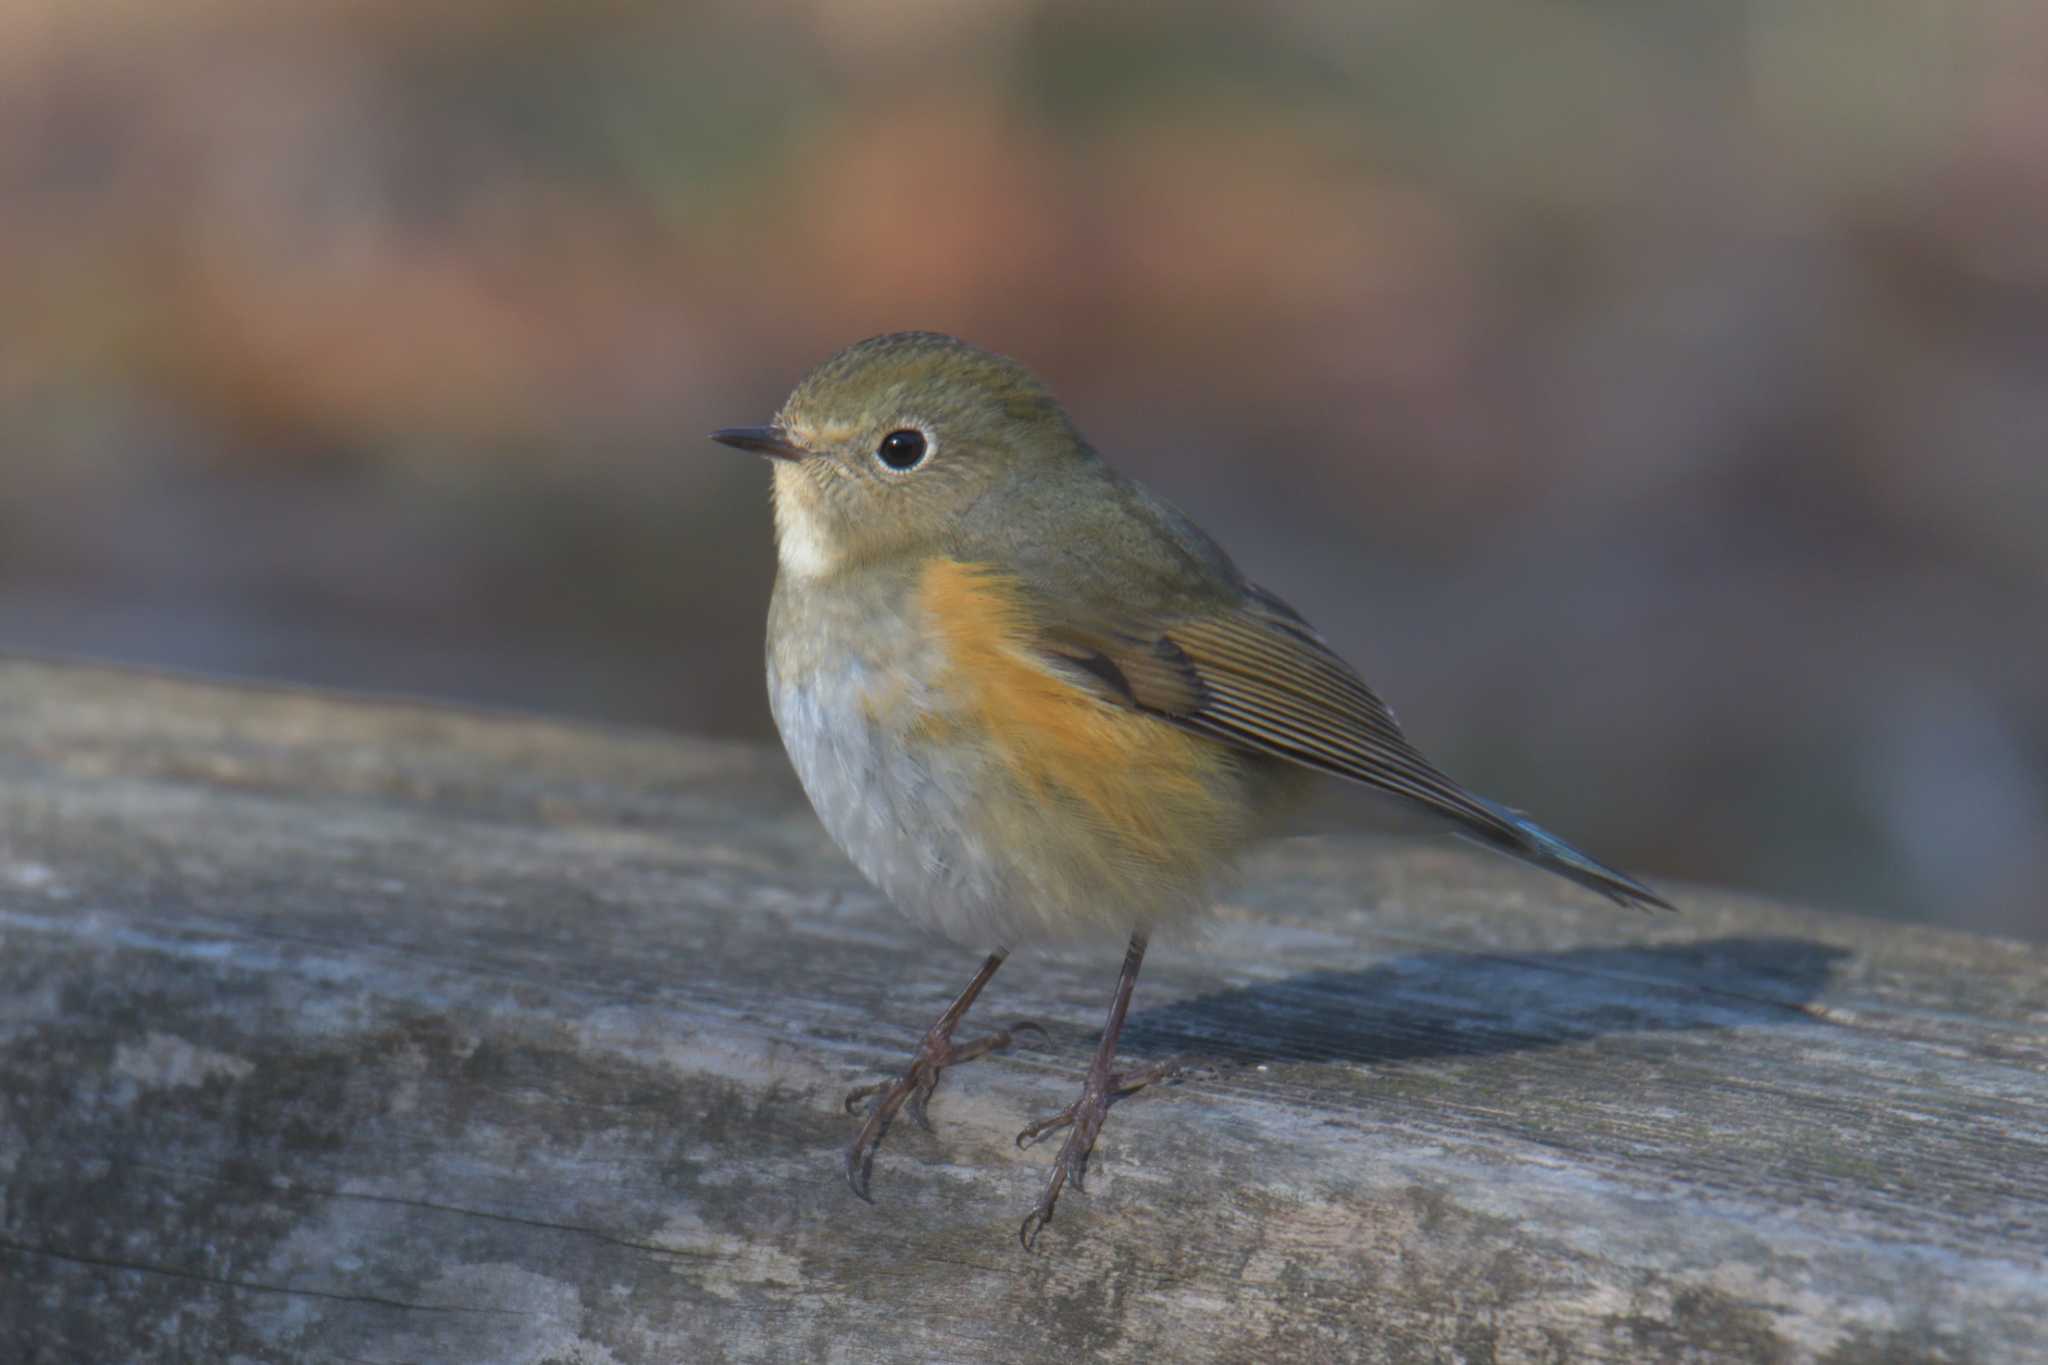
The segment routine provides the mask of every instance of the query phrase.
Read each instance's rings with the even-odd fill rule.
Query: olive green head
[[[855,563],[942,550],[971,508],[995,490],[1017,479],[1052,476],[1095,459],[1049,391],[1020,364],[941,334],[906,331],[872,338],[838,353],[805,376],[768,427],[721,429],[712,439],[773,458],[778,545],[784,571],[813,578]]]

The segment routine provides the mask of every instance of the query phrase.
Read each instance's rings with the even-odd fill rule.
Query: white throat
[[[798,579],[813,579],[826,576],[834,570],[840,557],[837,547],[832,544],[813,503],[816,493],[804,484],[802,475],[795,470],[777,468],[774,484],[774,513],[780,570]]]

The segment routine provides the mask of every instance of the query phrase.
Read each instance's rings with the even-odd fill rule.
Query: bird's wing
[[[1649,888],[1581,853],[1516,812],[1475,795],[1439,771],[1406,739],[1390,710],[1302,617],[1277,596],[1246,583],[1236,599],[1146,621],[1076,603],[1048,604],[1036,616],[1042,652],[1100,695],[1207,737],[1408,798],[1454,821],[1460,832],[1623,902],[1666,906]]]

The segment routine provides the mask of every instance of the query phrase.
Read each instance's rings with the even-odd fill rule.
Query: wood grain
[[[1034,1256],[1014,1240],[1048,1156],[1012,1147],[1016,1129],[1071,1097],[1119,962],[1115,947],[1014,956],[974,1017],[1047,1019],[1052,1039],[950,1073],[932,1106],[936,1135],[901,1124],[877,1160],[873,1209],[839,1179],[843,1090],[894,1066],[980,954],[919,943],[827,845],[774,752],[653,735],[22,662],[0,666],[0,1361],[425,1362],[1522,1360],[2041,1361],[2048,1310],[2048,955],[2037,949],[1677,888],[1680,916],[1629,914],[1509,864],[1444,847],[1315,840],[1265,854],[1203,942],[1155,947],[1127,1039],[1127,1056],[1198,1062],[1190,1080],[1118,1106],[1085,1194],[1069,1193]]]

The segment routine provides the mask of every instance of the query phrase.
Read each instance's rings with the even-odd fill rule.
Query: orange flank
[[[1102,698],[1058,670],[1042,650],[1028,603],[1013,578],[987,566],[939,558],[928,564],[920,577],[918,600],[943,649],[949,694],[960,702],[953,715],[927,720],[921,727],[926,738],[947,743],[978,736],[991,748],[1017,789],[1040,805],[1073,811],[1110,839],[1109,856],[1161,867],[1206,861],[1238,846],[1246,835],[1235,759],[1226,749],[1191,736],[1173,725]]]

